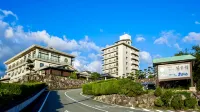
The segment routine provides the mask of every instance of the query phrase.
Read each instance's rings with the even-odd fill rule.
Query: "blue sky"
[[[172,0],[142,0],[138,1],[128,0],[111,1],[105,0],[98,1],[90,0],[59,0],[55,1],[51,0],[30,0],[32,1],[22,0],[18,1],[14,0],[5,0],[0,3],[0,61],[0,75],[4,74],[5,67],[3,63],[6,60],[27,47],[33,44],[39,44],[45,46],[52,46],[60,50],[77,55],[75,62],[75,67],[81,70],[88,70],[101,72],[101,56],[100,49],[106,46],[112,44],[119,39],[119,36],[124,34],[124,32],[132,36],[132,45],[140,49],[140,68],[143,69],[152,64],[152,59],[158,57],[165,57],[174,55],[176,52],[200,43],[200,10],[199,8],[200,0],[182,0],[178,1]]]

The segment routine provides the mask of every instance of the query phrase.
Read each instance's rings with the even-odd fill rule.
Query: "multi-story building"
[[[3,63],[5,64],[7,69],[6,72],[6,76],[10,78],[10,80],[17,80],[21,78],[22,78],[22,76],[27,74],[31,72],[25,68],[27,68],[27,60],[30,59],[34,62],[32,63],[34,66],[33,70],[37,72],[39,70],[42,68],[49,66],[57,66],[68,65],[72,66],[72,65],[73,58],[75,58],[75,56],[62,52],[50,47],[44,47],[36,45],[33,45],[19,53],[5,62]]]
[[[114,43],[116,44],[107,47],[103,49],[102,48],[103,54],[103,65],[102,69],[103,73],[108,74],[114,77],[126,77],[131,73],[135,73],[136,70],[139,70],[139,50],[136,48],[132,46],[131,47],[132,42],[131,40],[131,36],[127,34],[123,34],[125,35],[120,36],[120,40],[116,42]]]

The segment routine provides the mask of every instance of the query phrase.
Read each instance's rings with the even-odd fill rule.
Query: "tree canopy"
[[[192,46],[192,47],[189,51],[191,52],[188,52],[188,49],[185,49],[185,51],[179,51],[179,52],[175,54],[175,56],[186,55],[190,54],[194,56],[195,58],[196,56],[196,59],[194,63],[193,70],[193,74],[192,72],[194,83],[195,81],[198,90],[200,90],[200,46],[199,45],[196,45]]]

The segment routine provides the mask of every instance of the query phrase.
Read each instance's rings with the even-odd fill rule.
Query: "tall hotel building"
[[[123,34],[125,35],[120,36],[120,40],[116,42],[114,43],[116,44],[107,47],[103,49],[102,48],[103,54],[103,59],[102,69],[103,73],[108,74],[114,77],[126,77],[131,73],[135,73],[136,70],[139,70],[139,50],[136,48],[132,46],[131,47],[132,42],[131,40],[131,36],[127,34]]]
[[[45,67],[54,66],[59,66],[72,65],[73,58],[75,58],[75,56],[59,51],[53,48],[44,47],[36,45],[33,45],[19,53],[5,62],[3,63],[5,64],[7,69],[6,72],[6,76],[10,78],[10,80],[17,80],[21,78],[25,75],[30,73],[30,71],[26,69],[27,67],[27,60],[30,59],[33,61],[34,68],[32,69],[37,72],[39,72],[37,71]]]

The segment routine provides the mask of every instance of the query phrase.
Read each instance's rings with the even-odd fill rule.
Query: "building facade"
[[[136,48],[132,46],[131,47],[132,42],[131,40],[131,36],[127,34],[123,34],[125,35],[120,36],[120,40],[116,42],[114,43],[116,44],[107,47],[103,49],[102,48],[103,57],[102,72],[106,74],[108,74],[114,77],[126,77],[131,73],[135,73],[136,70],[139,70],[139,50]]]
[[[34,62],[32,63],[34,66],[33,71],[37,71],[36,72],[42,68],[49,66],[54,66],[69,65],[73,66],[72,65],[73,58],[75,58],[75,56],[62,52],[50,47],[49,48],[36,45],[33,45],[19,53],[5,62],[4,63],[6,66],[6,76],[10,78],[10,80],[17,80],[21,78],[22,78],[22,76],[27,74],[30,73],[30,70],[27,70],[27,60],[30,59]]]

